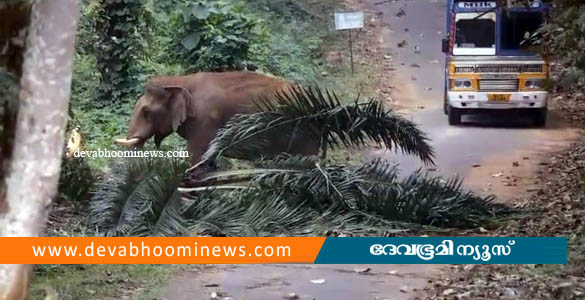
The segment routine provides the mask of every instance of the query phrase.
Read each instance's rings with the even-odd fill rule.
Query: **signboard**
[[[459,2],[458,4],[459,8],[496,8],[497,6],[496,2],[488,1],[482,1],[478,2]]]
[[[357,12],[335,13],[335,22],[336,30],[344,30],[349,29],[364,28],[364,13],[361,11]]]

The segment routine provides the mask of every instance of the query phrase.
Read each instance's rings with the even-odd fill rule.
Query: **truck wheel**
[[[450,106],[448,106],[448,120],[450,125],[459,125],[461,122],[461,113],[460,109]]]
[[[545,127],[547,119],[547,109],[545,106],[544,108],[540,108],[535,110],[533,117],[535,126],[540,127]]]
[[[443,105],[443,110],[445,115],[448,115],[448,106],[447,101],[445,98]]]
[[[448,115],[448,107],[447,94],[445,93],[444,97],[443,110],[445,115]]]

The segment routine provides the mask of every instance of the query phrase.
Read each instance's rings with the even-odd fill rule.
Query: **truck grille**
[[[503,64],[499,65],[486,65],[464,66],[455,66],[455,73],[540,73],[544,71],[544,66],[540,64],[517,65],[511,64]]]
[[[482,91],[518,91],[519,87],[519,79],[479,79],[479,90]]]

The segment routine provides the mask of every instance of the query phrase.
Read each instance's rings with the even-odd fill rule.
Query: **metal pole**
[[[353,51],[352,42],[351,29],[348,30],[349,40],[350,54],[351,68],[352,74],[353,76],[355,72],[354,67]]]

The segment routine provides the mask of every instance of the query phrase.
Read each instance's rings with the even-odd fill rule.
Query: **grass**
[[[341,98],[354,99],[357,95],[366,96],[373,95],[377,86],[375,75],[380,72],[380,65],[359,64],[357,61],[354,63],[355,71],[352,75],[348,52],[343,54],[346,55],[341,66],[336,69],[334,68],[328,68],[329,75],[320,79],[320,85],[324,88],[334,90]],[[336,45],[332,44],[328,46],[332,48]],[[341,43],[342,41],[337,41],[337,44]]]
[[[181,269],[177,266],[159,265],[38,265],[35,270],[35,279],[32,284],[29,299],[44,299],[48,295],[54,295],[53,299],[67,300],[88,299],[120,299],[126,296],[132,299],[152,299],[157,295],[164,293],[163,284]]]

